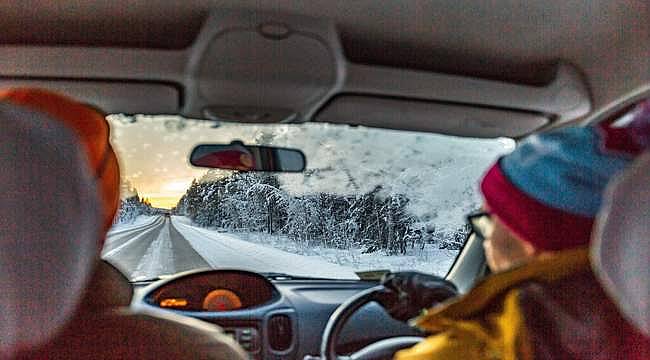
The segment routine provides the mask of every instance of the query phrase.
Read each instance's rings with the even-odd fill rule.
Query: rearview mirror
[[[205,144],[196,146],[193,150],[190,156],[190,162],[193,166],[232,170],[245,171],[293,172],[302,172],[306,166],[306,160],[304,154],[298,149],[283,148],[266,146],[248,146],[239,141],[234,141],[230,144]]]

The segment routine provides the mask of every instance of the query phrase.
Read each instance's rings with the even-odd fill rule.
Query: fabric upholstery
[[[133,312],[125,307],[97,313],[80,314],[52,341],[42,348],[20,354],[19,359],[149,359],[153,360],[168,359],[202,359],[235,360],[247,358],[244,352],[233,339],[223,334],[219,327],[195,319],[178,316],[164,312],[154,313]]]
[[[43,114],[0,102],[0,288],[2,292],[2,313],[0,317],[0,354],[8,356],[19,349],[36,346],[49,340],[69,319],[79,302],[79,295],[87,285],[97,254],[101,220],[95,182],[87,167],[88,159],[79,147],[74,132],[53,121]]]
[[[219,359],[245,359],[245,352],[217,326],[193,319],[162,312],[151,313],[133,312],[127,308],[132,296],[131,286],[118,271],[100,260],[100,245],[112,221],[119,189],[119,167],[109,144],[107,124],[100,114],[67,98],[43,91],[26,89],[0,92],[0,231],[0,288],[2,292],[2,312],[0,316],[0,358],[41,359],[157,359],[166,358]]]
[[[133,288],[127,278],[121,272],[108,262],[102,260],[98,260],[92,273],[91,278],[85,290],[82,301],[77,312],[99,311],[119,307],[129,307],[133,296]]]
[[[85,152],[94,176],[98,183],[97,190],[100,194],[101,206],[103,210],[103,228],[106,232],[112,225],[119,203],[119,185],[120,181],[119,168],[116,156],[109,142],[109,126],[104,115],[92,107],[78,102],[65,96],[42,89],[34,88],[14,88],[0,91],[0,100],[41,112],[66,125],[75,133]],[[101,237],[98,241],[103,241],[105,237]]]
[[[592,246],[593,263],[597,276],[624,316],[647,336],[650,336],[650,152],[646,154],[631,166],[621,178],[610,186],[606,202],[598,222]]]

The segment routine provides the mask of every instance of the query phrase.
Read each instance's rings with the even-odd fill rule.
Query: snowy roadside
[[[353,268],[357,271],[382,270],[398,271],[411,270],[434,274],[440,276],[445,276],[451,267],[458,253],[456,250],[439,249],[432,245],[426,245],[423,250],[416,249],[405,255],[388,255],[381,251],[370,253],[363,253],[363,249],[356,248],[350,249],[336,249],[317,246],[313,247],[302,247],[284,236],[271,235],[262,233],[229,233],[228,235],[233,236],[252,243],[261,244],[307,257],[319,258],[331,263]]]
[[[317,277],[355,280],[359,278],[352,268],[329,262],[322,258],[305,256],[280,249],[264,243],[253,243],[240,238],[236,235],[203,228],[194,225],[184,217],[172,216],[172,223],[175,228],[206,261],[214,268],[231,268],[247,270],[258,272],[271,272],[284,273],[296,276]]]
[[[179,231],[182,226],[189,226],[203,234],[221,238],[226,237],[230,239],[242,241],[297,255],[303,258],[324,261],[328,263],[354,269],[354,271],[383,270],[399,271],[404,270],[414,270],[434,274],[440,276],[445,276],[451,267],[459,250],[438,249],[435,245],[427,244],[422,250],[416,249],[405,255],[388,255],[380,251],[364,254],[362,249],[357,248],[349,249],[337,249],[318,246],[311,247],[303,246],[284,236],[261,233],[242,233],[224,232],[220,230],[203,228],[196,225],[187,217],[174,217],[173,223],[179,225]]]

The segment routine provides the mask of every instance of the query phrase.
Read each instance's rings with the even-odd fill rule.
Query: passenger
[[[15,88],[11,89],[0,90],[0,101],[14,104],[42,112],[63,123],[74,130],[86,151],[86,155],[98,184],[103,211],[103,236],[108,231],[112,224],[119,205],[119,192],[120,176],[117,158],[109,142],[109,126],[104,115],[92,107],[82,104],[71,99],[46,90],[30,88]],[[104,236],[101,237],[100,244],[104,242]]]
[[[46,90],[34,88],[11,88],[0,91],[0,101],[24,107],[44,113],[54,119],[63,123],[74,131],[85,150],[85,156],[88,160],[96,182],[102,209],[102,230],[98,239],[98,249],[102,248],[106,235],[112,224],[119,205],[119,192],[120,174],[117,158],[110,144],[109,137],[109,125],[102,113],[93,107],[78,102],[72,99]],[[113,306],[128,306],[132,297],[132,288],[127,279],[116,269],[111,265],[99,259],[99,252],[95,260],[96,264],[83,301],[82,309],[86,308],[95,310]],[[103,294],[103,296],[93,296],[93,294]]]
[[[94,109],[64,96],[37,89],[13,89],[0,92],[0,105],[10,104],[8,113],[22,116],[21,121],[26,122],[25,114],[33,114],[34,118],[43,120],[38,129],[60,128],[53,120],[65,123],[65,139],[39,136],[41,132],[22,126],[19,141],[46,139],[46,143],[38,143],[37,149],[47,148],[69,150],[64,145],[70,145],[70,134],[75,133],[79,143],[74,146],[74,156],[78,155],[78,145],[86,150],[80,158],[67,157],[72,165],[79,165],[78,161],[88,161],[90,166],[85,168],[86,180],[82,188],[63,188],[68,191],[99,190],[99,201],[86,201],[80,196],[66,198],[66,193],[61,193],[61,165],[54,164],[54,169],[23,166],[15,160],[12,165],[32,175],[39,174],[46,179],[50,172],[58,174],[58,181],[50,182],[58,185],[56,196],[46,197],[45,206],[30,206],[40,210],[25,217],[27,223],[40,223],[43,219],[31,219],[42,213],[55,213],[56,229],[63,228],[73,234],[74,242],[66,236],[46,236],[50,244],[37,249],[17,247],[23,256],[27,253],[35,258],[9,270],[28,268],[39,282],[32,287],[39,290],[17,298],[20,311],[7,322],[0,321],[2,329],[20,327],[7,341],[0,336],[0,358],[7,354],[17,359],[158,359],[162,358],[245,359],[245,353],[233,339],[223,334],[217,326],[172,314],[133,312],[128,307],[132,290],[129,283],[113,269],[100,260],[100,250],[119,204],[119,169],[117,160],[109,142],[109,127],[103,115]],[[36,165],[53,158],[65,164],[61,154],[57,157],[45,154]],[[58,256],[47,258],[58,248],[70,258]],[[37,342],[24,330],[36,328]],[[45,315],[51,315],[52,320],[46,319],[41,330],[38,321]],[[69,184],[75,184],[77,174],[70,173]],[[76,206],[65,206],[60,199],[68,199]],[[93,224],[93,233],[81,230]],[[16,152],[34,156],[35,151],[29,147],[30,152]],[[41,186],[36,194],[48,194]],[[87,221],[88,214],[94,215],[94,222]],[[27,286],[14,286],[24,293]],[[28,319],[27,324],[11,319]],[[87,276],[94,266],[94,273],[89,280]],[[8,140],[10,146],[14,145],[14,137]],[[10,286],[5,292],[16,293]],[[92,192],[92,200],[97,200],[97,194]],[[21,273],[16,279],[23,279],[25,275]],[[10,194],[9,199],[21,200]],[[20,211],[11,211],[13,217]],[[51,304],[68,306],[59,308]]]
[[[621,338],[620,334],[636,334],[622,318],[596,281],[590,269],[588,246],[595,216],[600,208],[603,190],[611,178],[622,170],[648,145],[650,113],[647,102],[638,106],[629,114],[633,119],[622,126],[616,123],[589,127],[566,128],[530,137],[511,154],[500,159],[486,174],[480,186],[485,200],[484,211],[469,217],[478,236],[483,238],[487,262],[494,275],[487,277],[464,297],[429,310],[413,323],[433,335],[410,349],[399,351],[395,358],[400,360],[423,359],[627,359],[639,342]]]
[[[39,346],[51,339],[70,318],[76,309],[78,302],[78,294],[85,289],[98,247],[95,241],[99,234],[101,221],[96,187],[78,143],[69,129],[53,122],[44,114],[0,101],[0,195],[0,287],[2,291],[2,313],[0,317],[0,359],[13,358],[19,352]]]

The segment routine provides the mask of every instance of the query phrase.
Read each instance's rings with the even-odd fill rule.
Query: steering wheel
[[[392,359],[393,354],[398,350],[410,347],[424,339],[422,337],[412,336],[397,337],[381,340],[369,345],[355,353],[348,356],[340,356],[336,354],[336,346],[338,338],[343,327],[349,318],[360,308],[370,302],[378,300],[380,296],[390,291],[382,285],[379,285],[360,292],[343,303],[332,313],[324,330],[320,352],[320,360],[369,360]]]

